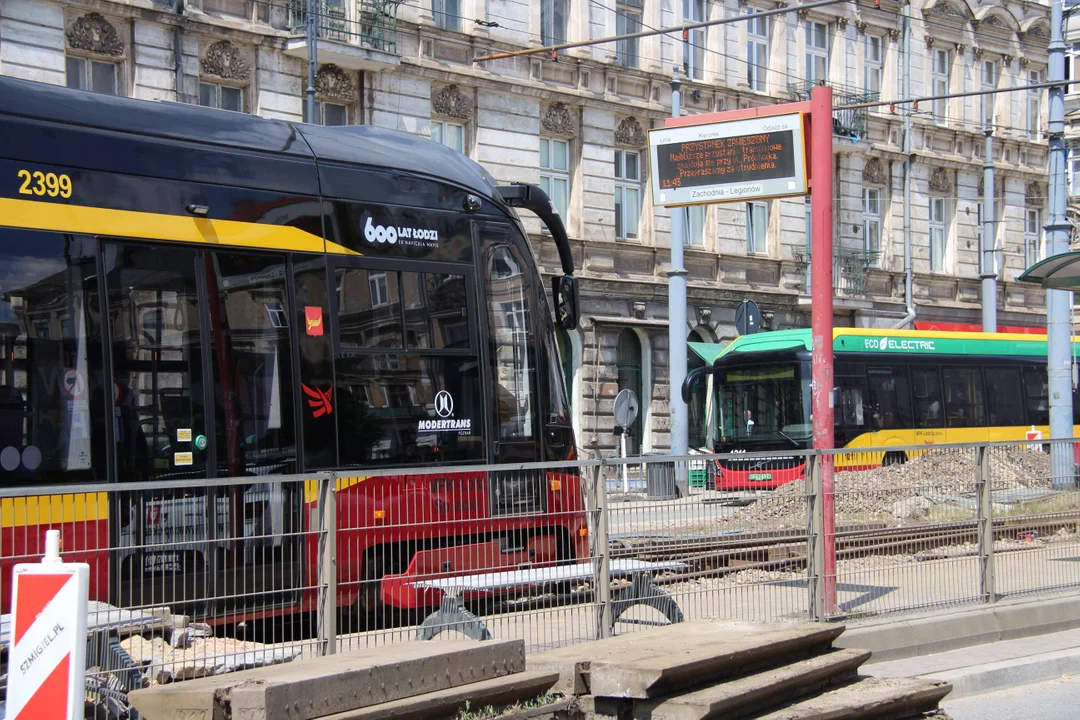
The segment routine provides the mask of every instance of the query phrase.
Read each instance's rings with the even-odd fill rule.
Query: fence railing
[[[833,111],[833,136],[850,138],[855,141],[867,137],[867,108],[841,109]],[[867,90],[846,84],[827,82],[833,89],[833,106],[853,105],[863,103],[880,101],[880,92]],[[788,83],[788,91],[797,100],[809,100],[812,89],[817,83],[810,80]]]
[[[319,39],[348,44],[361,45],[392,53],[397,52],[397,13],[402,0],[317,0],[315,7],[316,34]],[[308,17],[306,0],[290,0],[288,26],[291,32],[301,34],[306,33]]]
[[[1076,490],[1074,444],[1040,441],[824,451],[802,450],[522,465],[399,469],[154,483],[0,489],[0,599],[9,613],[11,565],[40,559],[47,529],[61,530],[64,560],[90,563],[92,657],[102,658],[90,681],[103,693],[127,691],[117,684],[166,682],[353,648],[460,634],[522,639],[535,651],[685,619],[724,617],[759,621],[857,619],[930,608],[995,602],[1003,598],[1080,589],[1080,493]]]
[[[879,266],[881,252],[838,247],[833,251],[833,279],[834,295],[842,297],[862,297],[868,294],[867,282],[871,269]],[[808,247],[805,251],[793,249],[792,256],[800,277],[799,286],[801,291],[808,295],[811,291],[811,255]]]

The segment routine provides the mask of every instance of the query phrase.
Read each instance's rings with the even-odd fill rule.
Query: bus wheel
[[[906,454],[903,452],[895,451],[893,452],[887,452],[884,456],[882,462],[882,466],[899,465],[906,463]]]

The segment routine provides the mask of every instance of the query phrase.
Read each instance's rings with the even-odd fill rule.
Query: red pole
[[[811,244],[812,328],[812,387],[813,445],[820,451],[834,448],[833,423],[833,184],[834,174],[832,108],[832,87],[820,84],[812,89],[810,135],[812,184],[811,189],[812,233]],[[836,612],[836,577],[833,456],[821,456],[824,550],[824,601],[826,614]]]

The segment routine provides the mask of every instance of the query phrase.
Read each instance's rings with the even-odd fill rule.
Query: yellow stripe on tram
[[[304,482],[304,498],[305,504],[315,503],[318,497],[318,481],[311,480]],[[358,477],[338,477],[335,489],[339,492],[368,480],[370,478],[357,476]]]
[[[19,497],[0,499],[0,527],[22,527],[104,520],[108,519],[108,494],[104,492],[85,494]]]
[[[273,250],[355,255],[359,253],[296,227],[229,220],[214,220],[193,217],[4,198],[0,198],[0,223],[9,227],[143,239],[244,247]]]

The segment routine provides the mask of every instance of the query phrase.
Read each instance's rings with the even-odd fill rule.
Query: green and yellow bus
[[[1049,436],[1049,413],[1046,336],[1002,333],[940,332],[838,328],[833,331],[835,416],[835,445],[840,448],[885,448],[879,452],[861,455],[860,463],[904,462],[908,452],[886,448],[941,443],[1022,440],[1032,428]],[[712,363],[691,373],[683,387],[684,399],[708,376],[703,442],[705,448],[717,453],[804,450],[812,446],[810,385],[811,381],[811,330],[797,329],[741,336],[721,351]],[[802,477],[804,464],[802,455],[767,460],[722,459],[716,462],[715,482],[717,489],[770,489]],[[1080,398],[1074,396],[1074,424],[1080,425]],[[837,467],[845,467],[845,458],[837,458]]]

